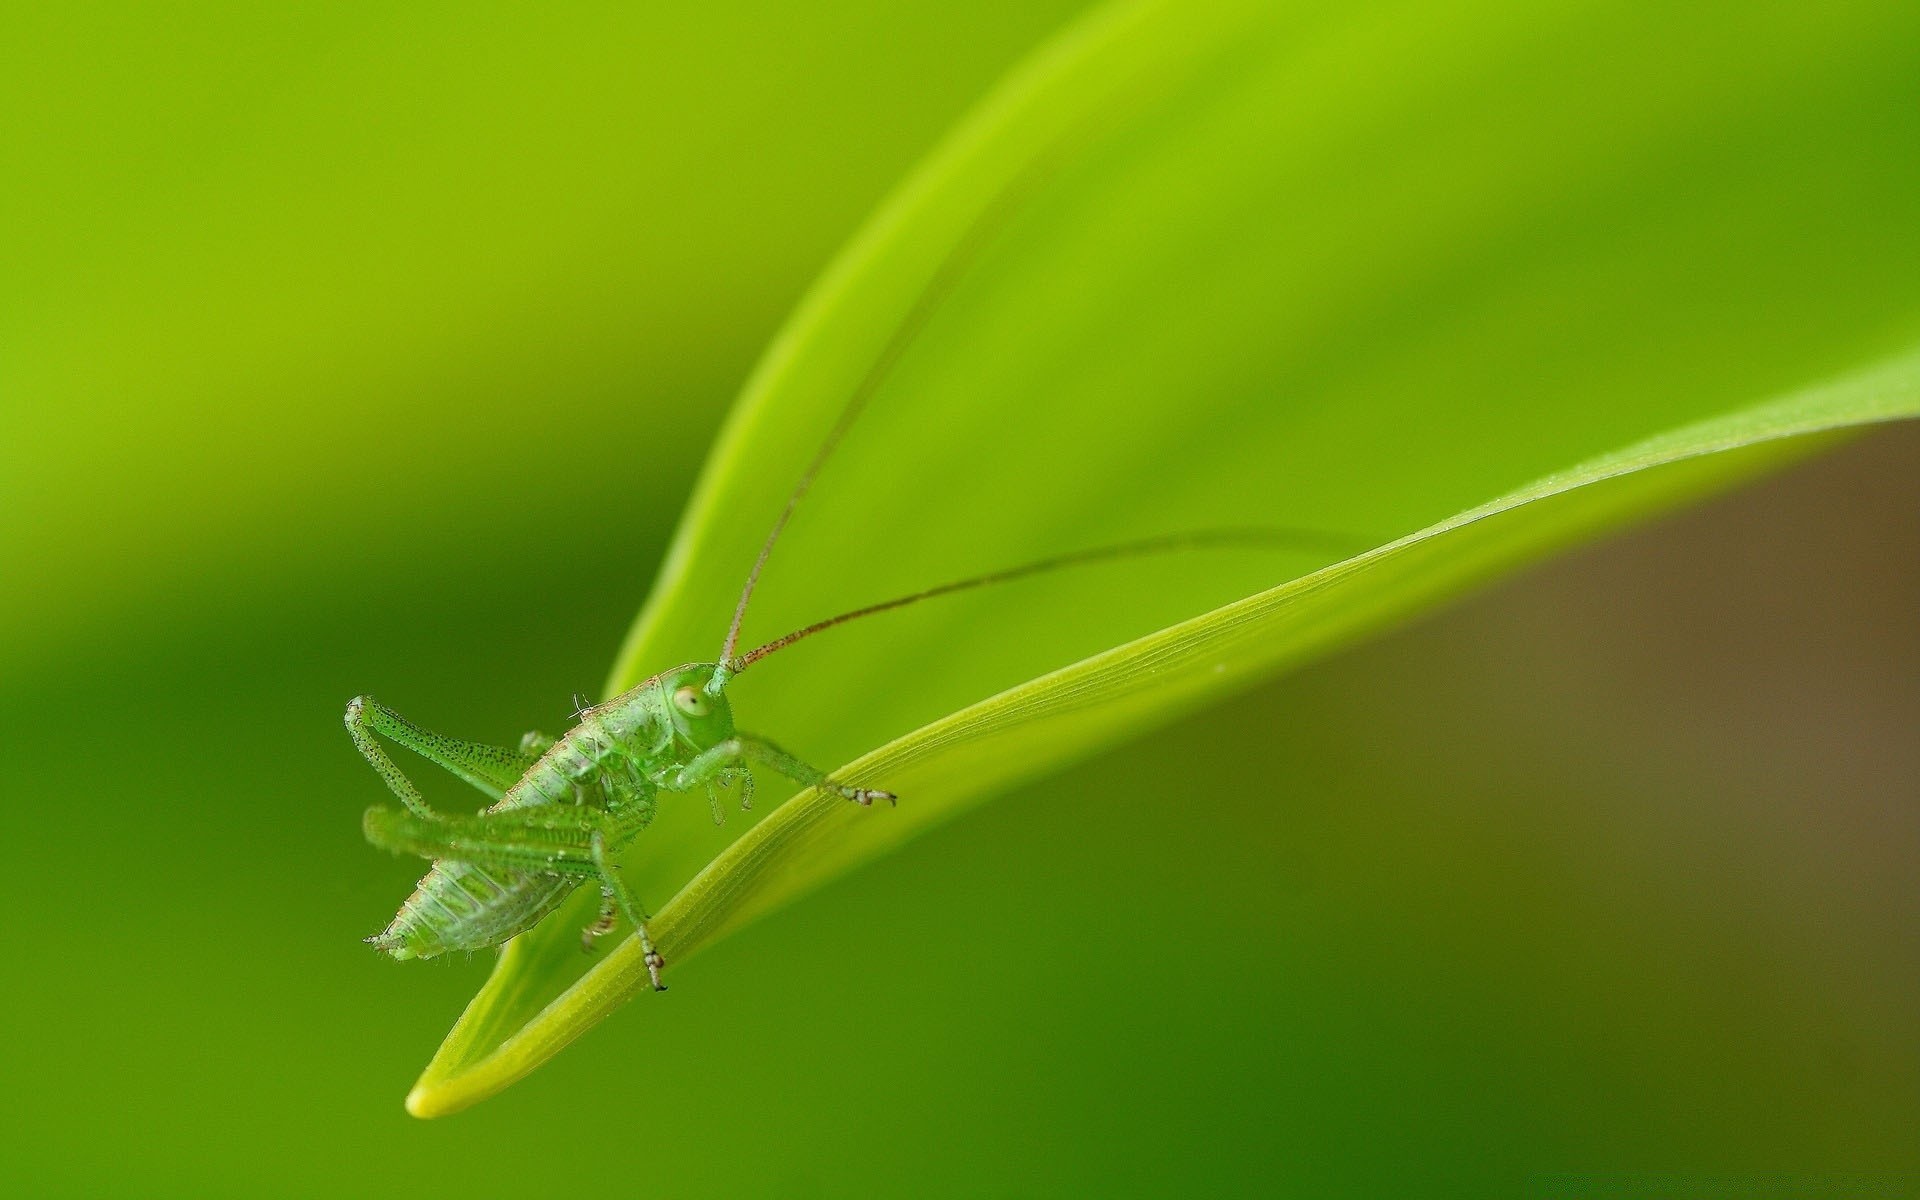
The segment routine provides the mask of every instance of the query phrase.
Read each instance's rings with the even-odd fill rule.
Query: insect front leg
[[[723,792],[738,786],[742,810],[751,810],[755,781],[751,770],[741,765],[720,768],[704,785],[715,825],[725,825],[725,816],[722,797]]]
[[[667,990],[660,977],[664,961],[651,942],[646,923],[650,917],[629,892],[607,852],[605,837],[598,829],[591,834],[590,849],[592,859],[599,872],[603,890],[633,926],[654,991]]]
[[[496,800],[535,762],[539,755],[455,738],[425,730],[370,697],[361,695],[348,703],[344,721],[356,748],[408,809],[423,817],[435,816],[421,794],[380,745],[381,736],[432,761]]]
[[[743,763],[759,763],[800,784],[834,792],[851,801],[867,807],[880,798],[894,804],[896,798],[892,793],[876,789],[859,788],[837,782],[825,772],[808,764],[768,741],[748,734],[736,734],[696,756],[670,777],[669,786],[677,790],[686,790],[705,783],[730,770],[738,770]]]

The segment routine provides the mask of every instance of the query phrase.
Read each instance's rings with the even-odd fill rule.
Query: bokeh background
[[[18,1195],[836,1194],[1544,1194],[1920,1187],[1920,433],[1890,429],[1737,495],[1539,569],[1491,594],[995,803],[725,942],[678,972],[671,1003],[635,1005],[498,1100],[432,1125],[407,1119],[398,1101],[487,969],[484,960],[395,966],[362,947],[419,873],[364,846],[357,815],[382,793],[338,726],[346,697],[372,690],[431,725],[497,741],[562,723],[570,695],[598,687],[733,391],[810,279],[888,189],[995,78],[1078,10],[1076,3],[659,7],[70,5],[6,13],[0,37],[0,892],[10,953],[0,972],[1,1189]]]

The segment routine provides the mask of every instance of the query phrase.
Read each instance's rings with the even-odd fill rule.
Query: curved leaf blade
[[[850,766],[907,797],[899,812],[863,813],[803,792],[743,834],[706,828],[697,804],[666,814],[625,866],[644,896],[672,895],[653,927],[669,962],[990,793],[1369,630],[1563,541],[1760,469],[1802,435],[1916,414],[1915,362],[1747,410],[1738,403],[1861,360],[1910,323],[1914,289],[1893,267],[1914,245],[1920,197],[1875,168],[1911,134],[1891,114],[1907,85],[1888,46],[1913,54],[1912,19],[1866,10],[1793,29],[1659,13],[1547,15],[1491,3],[1464,22],[1450,6],[1400,5],[1389,16],[1190,3],[1111,8],[1069,33],[990,99],[854,242],[772,347],[723,435],[611,689],[675,662],[711,657],[744,567],[805,457],[958,246],[991,225],[961,279],[916,336],[775,557],[749,626],[772,633],[883,594],[1108,538],[1251,520],[1355,530],[1420,529],[1348,561],[1218,559],[1128,575],[1106,571],[906,613],[828,647],[809,642],[734,686],[736,711],[810,757]],[[419,1116],[460,1109],[518,1079],[631,996],[645,976],[629,943],[588,969],[566,912],[513,943],[408,1100]],[[1880,208],[1793,207],[1814,142],[1830,153],[1825,184],[1840,193],[1873,174]],[[1683,51],[1709,66],[1650,101],[1629,66]],[[1688,196],[1679,207],[1607,207],[1665,189]],[[1735,171],[1719,150],[1750,143]]]

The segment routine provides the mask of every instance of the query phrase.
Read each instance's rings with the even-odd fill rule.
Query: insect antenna
[[[733,671],[734,654],[747,607],[772,550],[821,470],[903,354],[976,256],[1018,206],[1054,168],[1063,149],[1059,147],[1030,163],[1013,184],[994,198],[954,244],[851,395],[789,495],[752,564],[730,622],[714,675],[705,689],[712,694],[721,691]]]
[[[763,658],[800,641],[838,625],[949,594],[1006,583],[1060,569],[1126,558],[1205,549],[1246,548],[1331,550],[1343,554],[1355,553],[1376,542],[1324,531],[1282,527],[1249,527],[1192,531],[1109,544],[1051,556],[980,575],[968,577],[851,610],[804,626],[736,657],[723,660],[720,668],[733,676]]]

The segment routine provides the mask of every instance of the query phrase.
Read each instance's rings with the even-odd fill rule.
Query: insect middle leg
[[[665,991],[667,986],[660,980],[664,961],[651,941],[646,922],[651,918],[629,892],[608,854],[604,835],[596,829],[591,835],[590,848],[592,859],[599,872],[603,891],[633,926],[654,991]]]
[[[612,931],[616,924],[619,915],[616,901],[611,891],[602,885],[600,910],[594,922],[584,928],[581,936],[583,952],[591,952],[594,942],[599,938]]]

